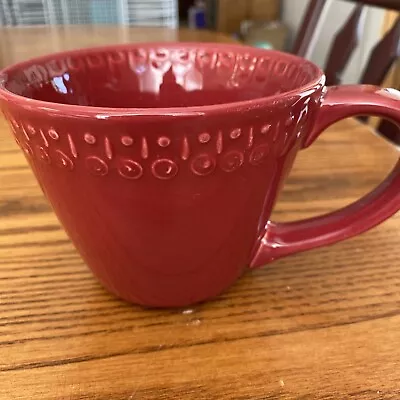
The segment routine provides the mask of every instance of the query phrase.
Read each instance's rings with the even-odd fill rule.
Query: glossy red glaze
[[[198,44],[165,44],[153,43],[74,51],[38,58],[8,68],[1,73],[0,101],[3,111],[40,184],[71,239],[93,272],[108,289],[127,300],[150,306],[183,306],[215,296],[237,279],[248,266],[257,267],[284,255],[335,242],[369,229],[400,209],[399,186],[399,166],[380,188],[353,206],[329,216],[291,224],[276,224],[269,221],[274,203],[299,149],[307,146],[331,123],[351,115],[373,113],[388,117],[399,123],[399,94],[371,87],[332,88],[325,91],[323,73],[311,63],[291,55],[234,45]]]

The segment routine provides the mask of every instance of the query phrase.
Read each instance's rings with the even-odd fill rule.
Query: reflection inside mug
[[[125,47],[120,49],[94,49],[85,53],[71,52],[69,56],[48,56],[31,63],[29,61],[21,68],[10,73],[3,81],[4,86],[13,93],[33,99],[64,104],[113,108],[159,108],[200,106],[229,103],[268,97],[297,89],[319,77],[319,70],[312,64],[285,54],[275,57],[272,52],[250,49],[246,52],[225,51],[220,48],[214,50],[202,49],[200,45],[183,48],[146,48]]]

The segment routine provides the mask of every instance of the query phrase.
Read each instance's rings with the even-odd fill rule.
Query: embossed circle
[[[211,64],[213,57],[215,60],[216,56],[217,55],[210,52],[206,52],[203,50],[198,53],[198,60],[199,64],[203,65],[206,64]]]
[[[107,54],[107,60],[108,60],[110,64],[120,64],[124,62],[126,58],[125,53],[121,51],[115,51],[117,52]]]
[[[211,138],[210,134],[205,132],[206,133],[201,133],[198,137],[199,142],[201,143],[205,143],[209,142]]]
[[[232,130],[230,134],[230,138],[232,139],[236,139],[240,137],[241,133],[241,129],[239,128]]]
[[[65,59],[59,60],[54,59],[49,61],[46,64],[46,68],[51,76],[57,76],[62,75],[66,72],[67,68],[66,65],[66,61]]]
[[[178,171],[178,167],[174,161],[167,159],[160,159],[155,161],[152,165],[152,172],[155,177],[159,179],[170,179],[174,177],[177,173]]]
[[[168,137],[164,136],[160,136],[162,137],[158,138],[158,142],[157,140],[159,146],[161,147],[165,147],[169,146],[169,145],[171,141]]]
[[[86,143],[90,144],[94,144],[96,143],[96,139],[93,135],[89,133],[85,133],[84,135],[84,139]]]
[[[28,124],[27,127],[28,132],[32,135],[35,135],[36,131],[34,127],[32,125]]]
[[[267,159],[269,152],[269,146],[266,144],[262,144],[253,149],[253,150],[250,155],[249,160],[250,164],[254,165],[258,165],[262,163]]]
[[[178,53],[177,51],[179,61],[184,62],[185,62],[189,61],[190,57],[189,51],[182,49],[183,50],[178,50]]]
[[[58,140],[59,139],[59,135],[58,134],[53,127],[48,130],[48,134],[50,138],[54,140]]]
[[[122,136],[121,139],[121,143],[125,146],[131,146],[133,143],[133,138],[129,136]]]
[[[214,171],[216,164],[215,159],[209,155],[207,154],[200,154],[192,160],[191,165],[191,169],[193,173],[200,176],[204,176],[208,175]]]
[[[158,48],[154,55],[155,57],[156,58],[162,60],[167,60],[169,57],[170,52],[169,50],[164,48],[160,48],[159,50]]]
[[[86,62],[89,68],[93,69],[97,68],[101,68],[104,64],[105,62],[103,56],[99,54],[91,54],[87,56],[86,57]]]
[[[36,146],[36,153],[38,158],[44,162],[48,164],[50,164],[51,161],[49,155],[44,147],[40,146]]]
[[[55,153],[56,154],[55,159],[55,163],[58,167],[66,169],[71,170],[74,168],[74,165],[71,159],[64,153],[60,150],[56,150]]]
[[[119,162],[118,171],[121,176],[128,179],[139,179],[143,174],[143,170],[142,166],[138,163],[132,160],[127,159]]]
[[[218,66],[228,67],[232,67],[236,61],[234,53],[230,52],[226,52],[228,53],[219,53],[218,56]]]
[[[66,60],[67,65],[70,70],[78,71],[86,68],[83,60],[81,57],[77,57],[71,58],[73,57],[68,57]]]
[[[244,156],[242,152],[236,151],[232,151],[227,153],[222,157],[220,164],[221,169],[227,172],[232,172],[236,170],[242,166],[244,161]]]
[[[85,159],[86,166],[90,173],[97,176],[103,176],[107,174],[108,172],[108,167],[106,163],[100,158],[96,156],[90,156]]]
[[[23,150],[25,153],[27,155],[31,157],[32,157],[33,153],[32,149],[30,145],[26,143],[22,146]]]

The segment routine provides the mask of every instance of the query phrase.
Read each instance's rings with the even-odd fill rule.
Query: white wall
[[[319,26],[317,26],[317,38],[314,49],[308,57],[314,62],[323,68],[325,64],[325,60],[334,36],[337,31],[341,28],[351,13],[355,5],[342,0],[329,0],[327,7],[322,16]],[[360,43],[348,65],[343,78],[343,83],[355,83],[357,82],[369,56],[371,50],[376,43],[380,38],[383,20],[385,10],[366,6],[364,18],[365,23]],[[308,4],[308,0],[283,0],[283,12],[282,17],[284,22],[291,29],[291,43],[292,43],[301,23],[305,11]]]

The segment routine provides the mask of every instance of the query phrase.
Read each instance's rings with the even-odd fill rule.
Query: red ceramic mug
[[[332,214],[294,223],[274,223],[269,220],[278,193],[298,151],[310,145],[326,127],[338,120],[358,114],[375,114],[400,124],[400,97],[398,92],[369,86],[349,86],[326,88],[324,74],[316,65],[292,55],[235,45],[150,43],[80,50],[45,56],[6,68],[1,74],[0,95],[2,109],[43,190],[71,239],[92,271],[108,289],[126,300],[150,306],[183,306],[215,296],[235,281],[248,267],[256,268],[282,256],[335,242],[362,233],[400,210],[400,163],[379,187],[357,202]]]

